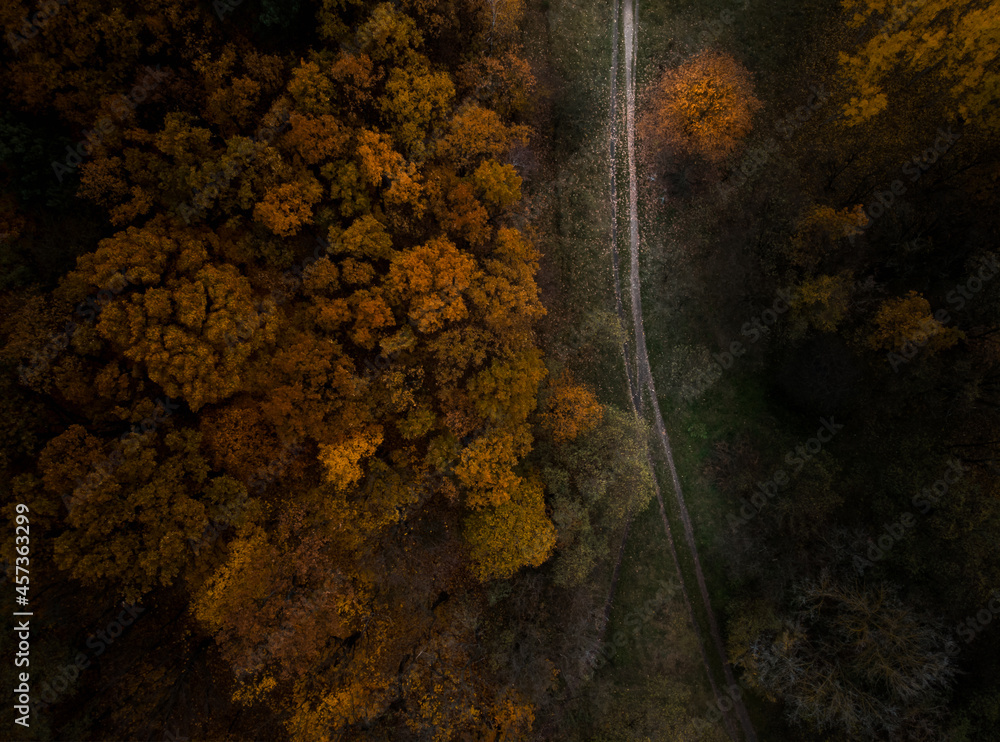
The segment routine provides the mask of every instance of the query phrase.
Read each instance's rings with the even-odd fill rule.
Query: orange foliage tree
[[[555,442],[561,442],[571,440],[595,428],[603,418],[603,408],[591,390],[575,381],[571,372],[566,370],[556,379],[546,406],[546,410],[541,417],[542,424]]]
[[[753,114],[762,106],[754,94],[750,73],[730,55],[704,50],[677,68],[666,71],[654,88],[652,102],[655,133],[665,145],[679,152],[700,155],[713,162],[719,162],[735,151],[742,140],[751,130]]]

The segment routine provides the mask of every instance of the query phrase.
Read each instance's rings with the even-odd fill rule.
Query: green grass
[[[725,634],[725,617],[734,589],[717,546],[725,536],[726,516],[736,508],[702,473],[715,443],[741,431],[751,435],[763,459],[778,462],[802,431],[794,418],[775,419],[766,384],[755,372],[760,361],[748,355],[690,406],[675,399],[683,372],[697,355],[718,351],[718,339],[706,327],[725,337],[738,336],[739,324],[732,324],[744,309],[716,307],[702,285],[707,276],[677,272],[668,230],[693,205],[686,202],[654,214],[640,199],[644,320],[649,354],[713,605]],[[608,116],[610,57],[610,6],[602,3],[581,4],[567,0],[543,0],[531,6],[525,38],[526,54],[546,57],[557,74],[547,83],[551,96],[551,171],[532,196],[549,199],[546,223],[535,225],[545,237],[540,281],[550,313],[542,331],[548,340],[560,337],[591,309],[614,311],[609,245]],[[591,694],[583,699],[577,739],[600,724],[600,716],[659,719],[648,705],[659,702],[632,691],[668,674],[687,687],[683,704],[690,715],[701,716],[711,695],[683,600],[677,593],[650,619],[641,621],[636,634],[635,617],[675,572],[655,499],[634,521],[606,636],[613,646],[617,635],[627,637],[613,652],[611,661],[595,674]],[[640,93],[661,71],[708,44],[734,51],[764,84],[786,85],[790,60],[812,41],[800,34],[804,25],[835,7],[835,3],[734,3],[726,1],[670,3],[640,2],[637,86]],[[670,479],[657,444],[652,451],[687,586],[718,686],[725,685],[688,555]],[[598,389],[602,403],[628,408],[623,360],[615,348],[605,349],[592,357],[569,361],[577,375]],[[628,297],[627,165],[621,136],[617,155],[619,251],[625,318],[630,325],[631,308]],[[746,700],[761,739],[784,739],[772,705]],[[704,299],[688,307],[670,291],[677,286]],[[609,580],[609,567],[596,570],[593,580]],[[620,99],[625,90],[619,76]]]
[[[532,7],[526,39],[526,53],[546,54],[561,78],[551,82],[554,88],[552,173],[534,197],[550,197],[550,223],[534,225],[547,239],[540,246],[544,254],[541,280],[550,314],[544,329],[549,340],[563,337],[570,326],[578,325],[588,310],[615,311],[611,279],[608,124],[610,53],[610,11],[604,4],[581,5],[563,0],[551,0],[543,27],[540,4]],[[680,594],[675,594],[647,620],[642,610],[655,598],[664,581],[675,578],[675,566],[671,561],[655,501],[636,520],[626,553],[606,637],[613,643],[619,634],[629,639],[614,649],[610,662],[596,673],[591,688],[579,704],[578,729],[564,731],[568,739],[583,739],[601,720],[590,711],[599,706],[613,717],[628,710],[615,703],[621,689],[647,678],[667,677],[654,668],[670,668],[673,681],[689,687],[691,714],[698,714],[710,696],[697,648],[696,638],[687,623],[687,612]],[[571,361],[575,373],[598,390],[602,402],[628,409],[624,364],[618,348],[607,348],[590,358]],[[605,565],[591,577],[607,587],[611,565]],[[532,46],[544,34],[548,49]],[[627,242],[620,267],[628,271]],[[627,185],[627,174],[619,173],[619,189]],[[625,296],[626,318],[631,313]],[[637,616],[642,619],[635,634]]]
[[[711,276],[669,273],[676,264],[669,252],[677,247],[668,236],[676,215],[690,205],[654,211],[640,198],[641,262],[644,320],[648,349],[663,412],[711,599],[724,636],[726,612],[737,588],[726,572],[726,563],[717,544],[726,538],[726,516],[738,508],[702,474],[716,441],[728,439],[740,430],[750,435],[762,458],[778,467],[785,452],[797,440],[802,422],[775,410],[766,381],[755,373],[759,364],[749,353],[690,406],[677,397],[684,367],[690,365],[692,338],[705,338],[695,344],[695,355],[719,351],[719,337],[739,338],[740,322],[733,323],[731,311],[701,302],[686,306],[669,294],[670,287],[704,281],[711,292]],[[810,41],[800,31],[829,11],[833,3],[759,3],[701,2],[691,3],[640,2],[637,90],[641,104],[643,90],[667,67],[706,46],[726,49],[744,61],[761,81],[785,86],[788,64]],[[675,494],[658,443],[654,449],[657,473],[695,615],[706,643],[715,681],[720,688],[726,685],[710,636],[679,517]],[[787,733],[774,706],[747,696],[746,701],[760,739],[783,739]],[[632,536],[633,546],[641,551],[640,538],[666,544],[659,513],[651,506]],[[633,598],[623,585],[620,612],[626,612]],[[626,657],[639,669],[643,656]],[[792,44],[777,44],[775,40],[796,39]],[[639,183],[645,180],[640,158]],[[756,350],[766,353],[766,340]],[[704,335],[706,325],[715,333]]]

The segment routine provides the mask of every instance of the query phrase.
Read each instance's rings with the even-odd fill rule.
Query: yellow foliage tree
[[[438,142],[437,155],[451,161],[461,168],[469,167],[480,159],[491,157],[498,158],[516,144],[526,145],[530,129],[523,126],[507,126],[495,111],[475,104],[471,104],[463,107],[453,116],[448,125],[446,133]]]
[[[466,505],[471,508],[500,505],[509,501],[516,489],[524,481],[513,471],[520,459],[530,451],[532,440],[528,426],[523,424],[494,429],[479,436],[463,449],[455,473],[459,481],[467,490]]]
[[[220,251],[220,240],[211,232],[178,228],[168,220],[156,219],[141,229],[133,227],[101,242],[97,251],[80,257],[77,268],[64,280],[63,291],[81,296],[90,287],[116,287],[120,292],[106,303],[96,322],[97,333],[130,361],[144,365],[150,378],[171,395],[184,398],[193,410],[233,395],[244,386],[243,373],[254,350],[274,340],[278,320],[275,313],[257,313],[249,281],[231,264],[210,262],[210,254]]]
[[[882,349],[899,352],[912,345],[925,346],[929,354],[951,347],[964,337],[964,333],[958,329],[946,327],[932,314],[929,302],[916,291],[911,290],[906,296],[887,300],[881,305],[874,319],[866,339],[866,344],[873,349]]]
[[[846,237],[850,238],[860,234],[869,221],[862,205],[837,210],[828,206],[814,204],[805,209],[798,222],[789,247],[789,256],[795,264],[808,270],[815,269],[823,258],[835,248],[837,242]]]
[[[990,130],[1000,129],[1000,117],[996,113],[1000,95],[1000,5],[972,0],[917,0],[896,4],[878,0],[843,0],[844,9],[849,15],[848,24],[855,28],[880,21],[879,31],[854,52],[840,54],[840,74],[852,96],[841,108],[849,125],[860,124],[888,108],[894,81],[907,80],[920,73],[931,75],[931,84],[944,93],[964,120]],[[899,94],[904,95],[905,91],[897,87]]]
[[[357,136],[357,154],[360,173],[365,184],[377,190],[388,184],[383,197],[387,204],[397,206],[408,204],[419,218],[424,208],[421,197],[424,191],[416,163],[406,161],[392,146],[392,140],[388,135],[368,130],[361,130]]]
[[[425,57],[414,53],[407,60],[406,66],[394,68],[390,73],[386,85],[386,94],[379,102],[380,107],[391,123],[392,129],[404,151],[421,155],[423,151],[423,141],[431,127],[439,121],[449,109],[455,92],[450,76],[445,72],[431,71]]]
[[[524,566],[537,567],[547,560],[552,553],[556,538],[555,527],[546,514],[542,485],[535,481],[523,480],[513,493],[509,501],[483,509],[469,516],[465,523],[465,537],[470,547],[474,565],[473,572],[480,581],[509,578]]]
[[[469,296],[480,314],[484,326],[492,333],[494,341],[502,347],[519,348],[529,339],[529,329],[532,324],[545,315],[546,311],[539,298],[534,276],[538,269],[539,252],[522,232],[512,228],[503,227],[498,230],[491,257],[483,260],[484,278],[470,287]]]
[[[413,19],[396,8],[392,3],[384,2],[375,6],[367,22],[358,29],[357,37],[364,51],[376,62],[382,62],[403,56],[408,50],[420,48],[422,41],[422,35]]]
[[[381,428],[375,427],[369,430],[360,432],[348,437],[340,443],[320,446],[319,460],[325,466],[325,478],[339,490],[343,490],[359,481],[363,475],[360,462],[375,452],[384,437]]]
[[[348,130],[340,124],[335,116],[327,114],[316,116],[296,112],[289,117],[289,129],[283,140],[283,145],[289,147],[306,165],[315,165],[335,157],[341,156],[345,151],[350,138]]]
[[[509,207],[521,199],[521,186],[522,180],[512,165],[508,164],[501,164],[492,159],[483,162],[476,170],[473,175],[473,180],[486,203],[502,210]]]
[[[463,239],[473,246],[480,246],[488,241],[492,231],[489,225],[489,214],[475,196],[473,186],[467,182],[459,181],[451,187],[445,199],[439,200],[435,212],[442,228],[455,238]]]
[[[505,362],[495,358],[490,366],[477,373],[467,384],[469,396],[481,416],[495,424],[504,421],[522,423],[535,408],[538,386],[547,373],[540,350],[530,347]]]
[[[529,63],[516,55],[508,52],[501,57],[474,56],[459,69],[456,80],[459,87],[469,91],[481,102],[488,102],[489,107],[506,116],[516,115],[528,111],[535,100],[536,82]]]
[[[823,275],[808,279],[798,286],[793,295],[791,306],[795,314],[803,318],[805,322],[822,332],[834,332],[847,314],[849,306],[852,279],[850,273],[843,273],[836,276]]]
[[[463,296],[478,275],[475,261],[467,255],[459,252],[453,243],[442,237],[429,240],[425,244],[398,254],[393,259],[385,285],[393,302],[407,307],[407,314],[419,333],[432,333],[453,322],[464,319],[467,315],[467,308]]]
[[[296,110],[301,114],[322,116],[333,112],[332,100],[335,94],[335,86],[327,74],[322,70],[317,62],[311,61],[299,64],[292,72],[292,76],[288,86],[288,91],[295,103]]]
[[[205,118],[220,129],[227,138],[255,125],[254,116],[263,98],[271,98],[280,91],[283,80],[281,57],[262,54],[251,48],[238,49],[232,44],[226,44],[214,59],[206,53],[196,60],[192,66],[202,79],[205,90]]]
[[[345,231],[333,226],[329,234],[331,245],[330,252],[335,254],[346,253],[352,257],[373,260],[385,259],[393,257],[392,238],[381,223],[372,214],[366,214],[355,220]]]
[[[519,26],[525,10],[525,0],[478,0],[482,11],[482,18],[487,30],[487,40],[492,50],[498,41],[502,41],[511,36]]]
[[[308,176],[300,180],[284,183],[267,191],[262,201],[257,204],[254,210],[254,218],[280,237],[296,235],[303,226],[312,223],[312,208],[322,199],[323,187],[313,178]]]
[[[154,433],[137,434],[117,442],[104,454],[97,441],[80,426],[73,426],[51,441],[39,457],[46,487],[56,496],[67,496],[66,530],[55,540],[54,553],[58,565],[88,585],[116,585],[127,600],[134,601],[159,585],[169,585],[191,562],[191,542],[199,541],[211,517],[225,518],[212,504],[225,505],[231,513],[246,494],[244,486],[227,476],[209,477],[209,464],[198,452],[201,435],[191,430],[171,431],[164,438],[164,451],[157,450]],[[80,467],[81,460],[89,460],[90,467]]]

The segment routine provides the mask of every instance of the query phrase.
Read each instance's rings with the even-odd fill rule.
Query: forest
[[[992,742],[1000,732],[1000,210],[1000,6],[981,0],[94,0],[0,0],[0,602],[4,615],[0,683],[9,694],[0,739],[46,742],[217,741]]]

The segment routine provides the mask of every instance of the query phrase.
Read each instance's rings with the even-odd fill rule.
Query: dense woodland
[[[750,692],[774,704],[791,727],[774,738],[814,739],[820,729],[831,739],[991,740],[1000,738],[999,637],[993,625],[1000,610],[997,377],[1000,292],[998,256],[1000,87],[1000,8],[973,2],[883,3],[851,0],[840,6],[806,7],[797,21],[815,24],[775,58],[735,30],[729,51],[710,49],[670,61],[648,91],[645,130],[646,162],[661,179],[647,188],[651,209],[667,234],[659,297],[674,307],[673,348],[661,355],[679,415],[690,421],[727,419],[716,440],[705,441],[700,472],[720,495],[712,554],[726,574],[728,653]]]
[[[153,0],[146,2],[0,0],[0,455],[2,602],[7,617],[15,607],[16,504],[30,510],[31,730],[5,719],[1,737],[30,740],[725,740],[684,687],[703,687],[696,662],[672,664],[657,692],[632,695],[625,658],[598,661],[622,555],[656,505],[650,427],[621,394],[631,330],[618,321],[611,292],[595,292],[585,307],[569,287],[576,272],[610,275],[610,255],[585,264],[568,221],[601,216],[560,206],[559,164],[586,154],[579,105],[607,112],[607,98],[587,101],[569,63],[544,50],[564,3],[515,0]],[[697,501],[691,505],[729,655],[762,740],[1000,740],[1000,489],[996,480],[1000,435],[1000,6],[969,0],[807,2],[785,18],[743,7],[692,46],[657,38],[640,82],[638,132],[649,348],[663,411]],[[662,595],[630,614],[661,622],[671,644],[688,617]],[[6,655],[0,668],[4,688],[16,686],[16,669]],[[650,17],[676,10],[648,0]]]

